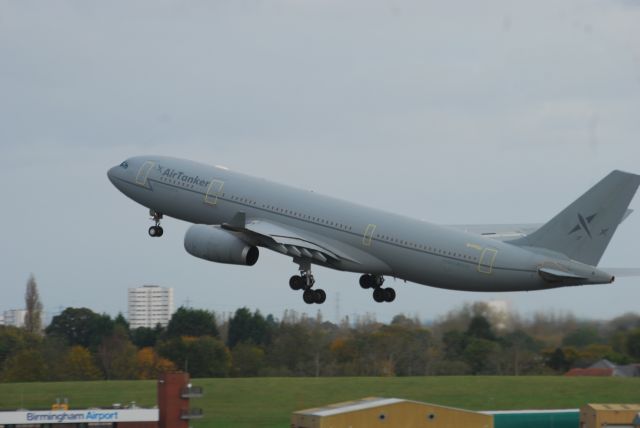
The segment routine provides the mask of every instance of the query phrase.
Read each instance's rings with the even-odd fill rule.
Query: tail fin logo
[[[574,228],[569,232],[569,236],[570,235],[580,230],[584,230],[591,240],[592,238],[591,229],[590,231],[589,225],[597,215],[597,213],[584,218],[582,214],[578,213],[578,222]],[[579,239],[582,237],[578,238]]]

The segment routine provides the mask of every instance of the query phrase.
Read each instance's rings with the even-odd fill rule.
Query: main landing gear
[[[303,301],[308,304],[321,304],[325,302],[326,298],[326,294],[324,290],[320,289],[311,289],[315,283],[315,280],[311,272],[310,264],[300,264],[300,275],[295,275],[290,278],[289,283],[291,290],[303,290]]]
[[[365,274],[360,277],[360,286],[364,289],[368,289],[373,288],[373,298],[376,302],[380,303],[385,302],[392,302],[395,300],[396,294],[394,289],[389,287],[384,289],[382,286],[384,282],[384,277],[376,275]]]
[[[163,229],[160,225],[160,221],[163,217],[163,214],[159,213],[158,213],[152,209],[151,208],[150,213],[152,219],[155,223],[155,226],[150,227],[148,230],[149,236],[154,237],[161,237],[163,234]]]

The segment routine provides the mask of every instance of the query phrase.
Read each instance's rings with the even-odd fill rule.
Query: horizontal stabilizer
[[[576,281],[585,280],[586,278],[582,276],[576,275],[572,273],[555,269],[547,268],[543,267],[538,269],[539,275],[545,280],[549,282],[559,282]]]
[[[543,223],[529,223],[525,224],[479,224],[457,225],[447,225],[449,227],[480,235],[497,240],[506,241],[524,237],[533,233],[543,225]],[[624,222],[633,212],[633,209],[627,209],[620,223]]]

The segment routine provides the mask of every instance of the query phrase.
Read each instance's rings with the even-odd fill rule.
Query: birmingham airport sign
[[[87,410],[74,410],[64,411],[60,410],[46,411],[30,411],[0,412],[0,425],[19,424],[48,424],[81,423],[150,422],[159,421],[159,416],[158,409],[89,409]]]

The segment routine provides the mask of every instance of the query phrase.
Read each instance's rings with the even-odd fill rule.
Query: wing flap
[[[277,224],[272,222],[268,222],[263,220],[253,220],[246,223],[243,228],[244,230],[257,235],[268,240],[269,247],[284,254],[288,254],[297,257],[303,257],[320,261],[324,263],[329,259],[338,260],[346,260],[357,263],[359,262],[342,251],[319,239]]]

